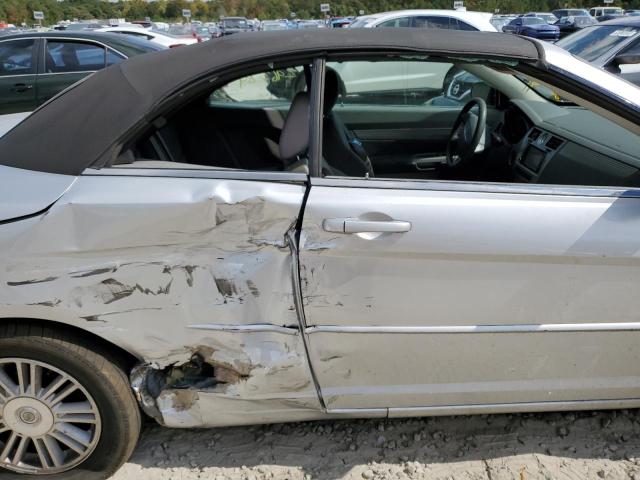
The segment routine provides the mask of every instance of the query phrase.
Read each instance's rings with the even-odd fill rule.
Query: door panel
[[[462,106],[449,107],[425,105],[415,106],[373,105],[339,105],[334,108],[334,113],[338,115],[348,129],[359,139],[370,158],[376,175],[399,174],[406,172],[416,172],[415,163],[417,159],[432,157],[443,154],[446,150],[446,144],[452,127],[460,111]]]
[[[37,48],[38,44],[35,39],[19,39],[0,42],[0,114],[6,114],[30,111],[36,108],[36,95],[35,91],[37,56]]]
[[[640,302],[635,286],[640,279],[640,239],[640,199],[521,193],[486,193],[428,190],[428,184],[416,182],[394,189],[379,181],[344,181],[315,179],[306,207],[300,249],[301,277],[311,359],[328,408],[370,408],[628,398],[638,397],[640,382],[637,366],[640,355],[638,313]],[[410,232],[345,234],[325,231],[324,220],[346,218],[382,221],[410,221]]]
[[[52,98],[59,93],[82,79],[94,72],[77,72],[73,73],[43,73],[38,75],[37,82],[37,104],[40,105]]]

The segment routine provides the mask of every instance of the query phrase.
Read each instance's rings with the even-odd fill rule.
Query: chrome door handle
[[[323,229],[328,232],[341,233],[405,233],[411,230],[411,223],[406,221],[388,220],[379,221],[363,220],[355,218],[332,218],[323,220]]]
[[[18,93],[22,93],[33,89],[33,85],[22,83],[16,83],[11,90]]]

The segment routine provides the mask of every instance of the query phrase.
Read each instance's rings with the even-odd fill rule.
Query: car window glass
[[[33,63],[33,55],[34,41],[30,39],[0,42],[0,76],[18,75],[31,74],[35,74],[35,67]]]
[[[593,61],[607,53],[616,46],[628,41],[630,37],[637,35],[640,31],[639,27],[609,25],[598,25],[600,26],[589,27],[579,31],[559,41],[557,44],[569,52],[587,61]]]
[[[465,22],[458,19],[451,19],[453,23],[454,23],[458,30],[469,31],[478,31],[478,29],[470,25]],[[454,28],[456,27],[451,27]]]
[[[125,57],[117,53],[110,49],[107,49],[106,63],[107,65],[108,66],[120,63],[126,59]]]
[[[382,22],[376,27],[383,28],[392,28],[405,27],[409,27],[411,23],[410,21],[410,17],[402,17]]]
[[[248,76],[231,82],[223,87],[214,91],[209,98],[209,103],[213,105],[226,104],[243,104],[247,106],[262,105],[289,105],[295,94],[306,89],[306,82],[303,69],[299,67],[275,70]]]
[[[361,61],[327,62],[325,108],[322,132],[322,172],[323,176],[390,179],[556,184],[588,186],[640,186],[640,156],[637,152],[638,135],[614,123],[594,111],[563,99],[549,86],[534,77],[497,71],[490,67],[469,63],[431,62],[429,58],[401,59],[392,62],[388,58],[383,61]],[[601,145],[615,145],[621,155],[603,149],[596,152],[589,147],[595,140]],[[543,117],[544,122],[536,123],[532,115],[534,111]]]
[[[46,45],[45,57],[46,70],[50,73],[66,73],[98,70],[104,68],[105,64],[105,48],[97,45],[80,42],[58,41],[49,40]]]
[[[417,16],[419,17],[414,17],[412,26],[416,28],[448,29],[452,28],[451,27],[450,22],[450,17],[428,16]]]

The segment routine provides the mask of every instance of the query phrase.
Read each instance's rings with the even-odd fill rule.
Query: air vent
[[[540,130],[533,128],[529,136],[529,140],[532,142],[534,142],[538,139],[542,132]]]
[[[553,136],[551,136],[547,141],[545,146],[549,149],[551,150],[555,150],[559,148],[562,144],[563,140],[557,137]]]

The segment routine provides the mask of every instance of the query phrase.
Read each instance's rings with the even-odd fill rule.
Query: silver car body
[[[130,379],[144,410],[169,427],[215,426],[344,417],[372,417],[632,407],[640,407],[640,324],[637,285],[640,280],[640,192],[624,189],[425,181],[389,182],[365,179],[310,178],[303,173],[274,174],[198,169],[89,168],[80,176],[50,174],[0,166],[2,184],[0,216],[0,318],[36,319],[63,324],[101,338],[140,359]],[[551,69],[623,105],[640,111],[640,90],[571,56],[554,46],[539,43]],[[217,381],[201,388],[170,388],[165,385],[165,369],[189,363],[196,354],[213,367]],[[335,232],[327,220],[342,226],[345,218],[373,221],[398,220],[412,229],[405,235]],[[639,126],[591,104],[593,108],[638,133]]]

